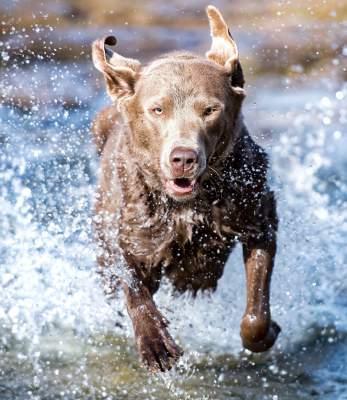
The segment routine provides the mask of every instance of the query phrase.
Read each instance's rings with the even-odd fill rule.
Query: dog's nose
[[[195,167],[198,162],[198,155],[196,151],[192,149],[188,148],[181,147],[177,147],[172,150],[170,157],[170,162],[172,170],[175,176],[180,176],[187,172],[189,172]]]

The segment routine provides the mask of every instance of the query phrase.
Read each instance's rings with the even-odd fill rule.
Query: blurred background
[[[87,63],[90,59],[90,42],[112,30],[119,39],[119,50],[122,54],[135,56],[147,61],[162,52],[182,48],[196,51],[205,52],[210,46],[204,8],[209,3],[198,0],[187,2],[177,0],[169,2],[153,1],[85,0],[53,0],[42,2],[35,0],[3,0],[0,5],[1,25],[1,67],[16,64],[19,69],[29,67],[34,62],[54,62],[53,68],[62,63]],[[228,1],[218,0],[214,4],[222,9],[239,44],[240,51],[248,82],[260,75],[275,75],[297,81],[317,80],[325,78],[346,80],[346,28],[347,6],[344,0],[318,0],[264,1],[238,0]],[[12,102],[16,105],[31,103],[29,90],[15,87]],[[74,103],[73,94],[64,93],[59,100]],[[42,89],[39,96],[35,92],[35,100],[39,101],[49,95]],[[1,87],[1,95],[9,101],[9,88]],[[3,86],[8,86],[9,82],[4,79]]]
[[[90,49],[92,40],[113,32],[118,39],[117,52],[147,62],[164,52],[182,48],[204,54],[210,47],[209,29],[204,9],[208,3],[200,0],[185,1],[53,0],[1,0],[0,13],[0,399],[147,399],[273,399],[347,399],[347,219],[347,138],[347,3],[343,0],[217,0],[211,3],[220,8],[238,45],[246,79],[245,120],[254,137],[269,153],[272,165],[269,178],[277,194],[280,219],[279,248],[272,286],[273,317],[284,329],[274,349],[263,355],[253,355],[243,350],[239,339],[239,324],[245,303],[244,280],[240,248],[233,254],[216,293],[193,300],[188,296],[176,297],[166,283],[155,298],[159,307],[172,322],[171,331],[187,351],[178,368],[166,375],[150,376],[138,364],[131,328],[120,296],[115,299],[106,299],[95,272],[95,256],[91,228],[93,196],[99,163],[90,136],[90,124],[97,111],[108,103],[102,77],[92,66]]]

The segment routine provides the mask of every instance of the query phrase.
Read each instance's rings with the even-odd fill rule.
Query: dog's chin
[[[199,184],[196,178],[192,179],[188,178],[178,178],[174,179],[165,179],[165,190],[168,195],[176,201],[183,202],[191,200],[195,198],[198,192]]]

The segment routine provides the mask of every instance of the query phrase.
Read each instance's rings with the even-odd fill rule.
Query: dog
[[[111,49],[117,42],[115,37],[111,36],[95,41],[92,46],[92,56],[95,67],[103,74],[108,94],[115,103],[98,114],[93,125],[94,137],[101,163],[101,172],[96,197],[94,222],[98,245],[98,267],[110,290],[114,291],[120,286],[124,291],[128,313],[132,322],[137,347],[142,363],[152,372],[170,370],[183,353],[168,332],[168,322],[155,305],[153,295],[158,289],[162,276],[166,276],[178,292],[215,291],[228,257],[237,242],[242,244],[247,286],[247,303],[240,330],[243,346],[253,352],[263,352],[272,347],[280,331],[279,325],[270,318],[270,282],[276,250],[276,234],[278,222],[275,197],[267,183],[268,160],[265,151],[253,141],[243,121],[241,106],[245,96],[243,71],[239,59],[238,48],[219,10],[209,5],[206,10],[210,26],[212,45],[205,58],[188,52],[175,52],[164,55],[143,67],[138,60],[123,57]]]

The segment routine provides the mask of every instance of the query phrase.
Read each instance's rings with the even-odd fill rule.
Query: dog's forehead
[[[197,94],[206,93],[207,95],[222,96],[225,89],[225,83],[227,76],[223,68],[205,59],[192,56],[184,53],[177,55],[174,54],[168,57],[159,59],[148,65],[144,70],[139,83],[145,92],[152,91],[159,92],[181,91],[190,91]]]

